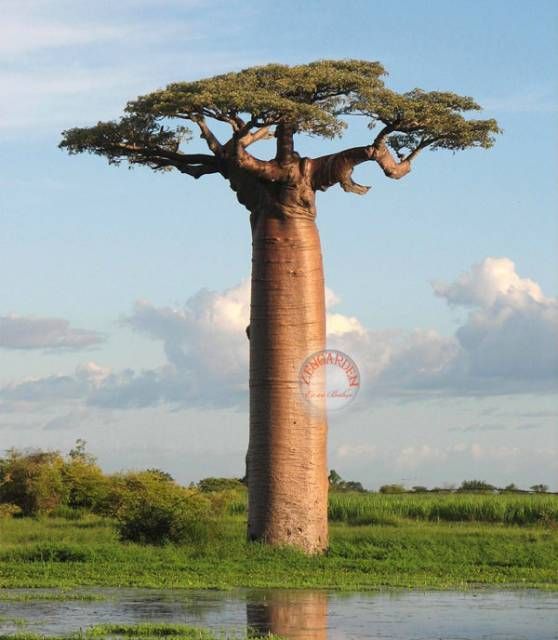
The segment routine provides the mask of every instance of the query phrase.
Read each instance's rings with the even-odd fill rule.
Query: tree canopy
[[[64,131],[60,147],[72,154],[87,152],[103,156],[114,165],[126,160],[130,165],[143,164],[155,170],[177,169],[196,178],[218,172],[228,179],[234,170],[241,170],[262,180],[287,181],[290,174],[285,168],[297,157],[292,136],[297,133],[330,138],[341,137],[351,116],[366,117],[370,129],[380,127],[379,131],[369,144],[311,160],[315,189],[325,189],[337,183],[347,190],[362,194],[367,189],[352,182],[350,175],[355,164],[374,159],[389,177],[398,178],[410,171],[410,162],[424,148],[459,150],[471,147],[490,148],[500,130],[495,120],[467,119],[464,114],[479,111],[480,107],[473,99],[448,92],[414,90],[398,93],[386,87],[383,80],[386,73],[380,62],[352,60],[323,60],[300,65],[267,64],[192,82],[178,82],[128,102],[120,119],[85,128],[74,128]],[[260,160],[245,149],[259,140],[274,137],[277,141],[277,155],[272,161]],[[187,153],[184,149],[192,139],[193,128],[198,129],[210,153]],[[230,138],[226,141],[219,141],[208,123],[212,120],[230,125]]]

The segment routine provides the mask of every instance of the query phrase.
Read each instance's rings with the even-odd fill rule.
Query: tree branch
[[[159,157],[182,164],[182,163],[195,164],[204,164],[210,166],[215,165],[215,157],[207,154],[184,154],[159,147],[144,147],[139,145],[123,143],[115,143],[115,147],[124,151],[128,151],[134,154],[138,154],[147,157]]]
[[[240,139],[240,142],[245,149],[252,144],[260,140],[266,139],[270,139],[274,137],[274,133],[270,131],[269,127],[263,127],[252,133],[247,134]]]
[[[204,117],[196,117],[192,116],[193,121],[197,124],[200,129],[201,133],[201,137],[205,140],[210,150],[218,157],[222,157],[223,153],[223,147],[219,141],[210,129],[205,121]]]
[[[247,171],[258,178],[270,182],[279,182],[285,179],[286,175],[285,172],[275,160],[265,161],[257,158],[245,151],[244,147],[239,140],[238,140],[233,152],[232,160],[239,167]]]
[[[312,184],[314,189],[324,191],[338,182],[345,191],[353,192],[360,195],[365,193],[371,188],[358,184],[352,180],[352,172],[355,166],[363,162],[371,160],[375,151],[372,146],[365,146],[352,148],[336,153],[316,158],[312,160]]]
[[[399,161],[396,161],[383,141],[379,146],[376,146],[376,142],[373,143],[373,155],[372,159],[378,163],[387,177],[394,179],[400,179],[409,173],[411,169],[411,158],[407,157]]]
[[[186,164],[181,164],[162,158],[154,158],[147,163],[155,169],[160,169],[168,167],[171,168],[175,168],[182,173],[186,174],[198,179],[204,175],[218,173],[220,172],[217,166],[194,165]],[[133,164],[137,162],[132,160]]]

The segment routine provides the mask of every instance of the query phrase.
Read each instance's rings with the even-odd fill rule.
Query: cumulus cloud
[[[545,297],[536,281],[518,276],[513,262],[507,258],[487,258],[451,283],[434,283],[434,293],[453,307],[458,306],[468,311],[467,318],[453,336],[443,336],[432,330],[420,329],[409,332],[388,331],[384,332],[356,331],[340,336],[331,336],[330,340],[336,347],[348,351],[360,366],[369,391],[373,394],[402,394],[431,392],[450,394],[493,394],[547,391],[554,386],[558,372],[558,300]]]
[[[514,263],[507,258],[487,258],[482,262],[477,264],[451,284],[434,284],[434,290],[437,295],[446,299],[450,305],[457,305],[471,309],[466,322],[455,334],[462,351],[461,362],[470,377],[490,379],[496,378],[531,382],[555,379],[558,372],[558,300],[545,297],[538,284],[527,278],[521,278],[516,272]]]
[[[376,396],[423,396],[427,394],[466,395],[546,392],[554,382],[558,359],[558,301],[544,296],[538,284],[517,274],[513,262],[506,258],[487,258],[450,284],[434,284],[434,292],[452,306],[458,305],[468,310],[468,316],[453,336],[444,336],[430,329],[372,331],[365,328],[357,318],[330,310],[340,301],[333,292],[327,292],[327,346],[347,352],[361,369],[362,389],[354,406],[368,406],[367,401]],[[158,369],[111,371],[94,363],[83,364],[74,374],[24,381],[0,389],[0,399],[5,403],[81,399],[91,406],[110,408],[137,408],[167,404],[179,407],[246,407],[248,395],[248,363],[249,345],[244,331],[249,321],[250,284],[246,281],[222,292],[201,290],[181,307],[157,307],[147,301],[138,301],[130,315],[122,319],[123,325],[163,344],[166,360]],[[55,336],[36,343],[43,347],[61,340],[66,346],[93,339],[65,326]],[[403,452],[401,457],[434,456],[436,451]],[[462,431],[495,430],[495,425],[474,425]],[[34,344],[30,338],[20,338],[22,344]],[[343,455],[355,455],[354,451],[347,450]]]
[[[14,315],[0,316],[0,347],[10,349],[24,349],[75,350],[90,347],[102,342],[106,339],[97,332],[88,330],[71,328],[69,322],[60,318],[25,317]]]

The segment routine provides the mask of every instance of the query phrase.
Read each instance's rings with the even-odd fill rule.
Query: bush
[[[12,448],[8,453],[6,458],[0,460],[0,502],[17,505],[25,516],[33,516],[50,513],[67,500],[67,488],[64,482],[62,473],[64,461],[61,455],[57,452],[22,452]]]
[[[0,519],[5,518],[10,518],[17,515],[21,514],[22,511],[20,507],[17,505],[9,503],[0,503]]]
[[[65,463],[62,469],[62,477],[67,490],[67,506],[72,509],[81,510],[98,511],[106,499],[110,486],[109,480],[102,472],[93,460],[73,457]]]
[[[117,529],[121,540],[158,545],[163,545],[170,542],[179,544],[187,542],[202,543],[208,540],[213,527],[211,501],[195,489],[188,489],[144,471],[143,473],[129,474],[119,477],[118,498],[113,504],[117,504],[115,515],[117,522]]]

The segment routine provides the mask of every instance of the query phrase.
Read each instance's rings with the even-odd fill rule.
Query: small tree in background
[[[24,516],[34,516],[51,513],[58,507],[66,503],[68,495],[68,488],[63,478],[64,460],[59,452],[30,451],[25,452],[14,449],[10,449],[7,453],[6,457],[0,460],[0,502],[17,505]]]
[[[399,484],[386,484],[388,485],[383,485],[379,488],[379,492],[385,494],[398,494],[405,493],[406,489],[403,485]]]
[[[535,484],[530,487],[531,490],[537,493],[544,493],[548,492],[549,487],[545,484]]]
[[[105,475],[97,464],[94,456],[85,451],[86,443],[83,439],[78,439],[74,448],[70,451],[62,469],[63,480],[67,489],[67,506],[73,509],[83,509],[93,511],[99,511],[106,499],[110,486],[109,478]]]
[[[494,492],[497,488],[493,485],[481,480],[466,480],[468,481],[463,481],[457,491],[464,492],[487,491]]]

